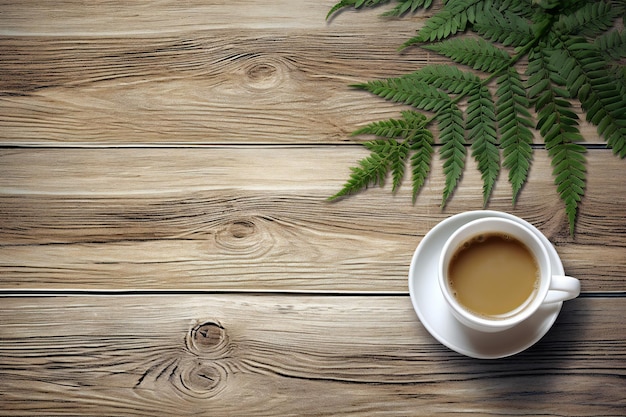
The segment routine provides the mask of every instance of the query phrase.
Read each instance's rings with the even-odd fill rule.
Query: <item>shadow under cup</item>
[[[456,318],[466,325],[477,330],[488,332],[495,332],[505,330],[518,324],[530,317],[544,302],[553,282],[552,269],[548,251],[536,233],[521,224],[505,218],[489,217],[469,222],[455,231],[445,243],[439,261],[439,284],[445,300]],[[478,314],[468,309],[460,303],[451,287],[448,273],[450,264],[454,256],[461,247],[478,236],[487,236],[498,235],[511,237],[516,239],[524,245],[530,251],[538,269],[538,277],[531,294],[527,297],[516,307],[506,313],[493,316]],[[579,294],[575,290],[556,298],[552,302],[556,302],[575,297]],[[561,279],[579,281],[574,278],[566,277],[554,277],[555,282]],[[503,275],[497,279],[507,280],[506,273],[502,271],[497,271]],[[576,283],[570,282],[572,288]]]

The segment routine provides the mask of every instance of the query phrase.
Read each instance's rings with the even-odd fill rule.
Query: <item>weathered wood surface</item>
[[[68,409],[103,415],[309,415],[418,415],[451,414],[620,416],[626,408],[624,393],[626,374],[626,340],[623,336],[623,299],[581,298],[566,304],[554,328],[538,344],[520,355],[497,361],[467,359],[439,345],[416,320],[408,296],[312,296],[197,295],[193,296],[142,296],[26,298],[5,298],[0,313],[0,403],[16,413],[61,413]]]
[[[386,22],[371,12],[359,15],[359,19],[338,19],[331,24],[323,20],[332,3],[277,1],[273,3],[245,1],[230,5],[223,4],[182,6],[174,2],[145,2],[89,8],[68,2],[54,7],[55,13],[27,2],[15,2],[3,10],[5,16],[0,16],[0,50],[8,52],[0,56],[0,71],[3,75],[0,102],[0,138],[8,143],[71,144],[186,143],[254,143],[337,142],[346,141],[353,126],[370,120],[384,108],[378,100],[362,100],[364,93],[350,90],[347,84],[412,70],[430,60],[430,55],[389,53],[414,32],[414,28],[401,21]],[[394,106],[388,105],[388,116],[398,113]]]
[[[6,150],[0,154],[0,214],[3,218],[0,252],[1,287],[164,289],[242,290],[407,291],[406,277],[411,256],[421,238],[437,223],[455,212],[482,208],[480,176],[471,164],[461,185],[445,210],[439,209],[443,186],[440,160],[435,160],[429,182],[413,207],[408,184],[394,197],[388,189],[372,189],[358,196],[331,203],[325,199],[337,191],[348,174],[348,167],[365,153],[358,147],[313,146],[309,147],[225,147],[202,149],[138,149]],[[593,150],[588,157],[589,181],[574,240],[568,235],[562,203],[557,196],[545,150],[537,150],[530,178],[514,211],[511,206],[510,187],[504,174],[500,180],[489,208],[513,212],[531,221],[554,242],[569,273],[583,280],[583,291],[626,291],[623,275],[626,265],[626,198],[623,192],[624,162],[614,157],[609,150]]]
[[[398,115],[400,107],[347,87],[350,83],[398,75],[442,59],[419,49],[397,54],[395,48],[414,34],[429,12],[403,20],[378,18],[380,10],[341,13],[329,23],[323,19],[334,2],[254,1],[4,1],[0,0],[0,415],[455,415],[625,415],[626,335],[622,322],[626,309],[626,197],[623,184],[626,165],[603,147],[593,128],[582,124],[588,147],[588,190],[582,202],[575,238],[569,236],[562,203],[557,197],[548,158],[539,138],[530,177],[515,207],[511,207],[510,190],[503,172],[488,208],[515,213],[537,226],[554,244],[568,273],[582,280],[583,297],[566,303],[556,325],[540,343],[518,356],[498,361],[480,361],[460,356],[437,343],[420,324],[407,297],[407,274],[412,252],[425,234],[440,221],[453,214],[482,208],[481,183],[473,161],[469,161],[461,185],[445,209],[441,209],[442,169],[437,157],[426,185],[412,206],[409,183],[392,197],[388,189],[375,189],[331,204],[325,200],[347,180],[350,166],[366,154],[349,132],[366,123]]]

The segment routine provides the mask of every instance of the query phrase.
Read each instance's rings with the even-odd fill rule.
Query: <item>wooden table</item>
[[[439,59],[418,49],[399,54],[395,48],[415,33],[425,14],[401,20],[382,20],[379,10],[341,13],[328,23],[323,19],[335,0],[314,2],[274,0],[268,2],[150,1],[44,2],[26,0],[0,2],[0,412],[4,415],[403,415],[469,414],[488,415],[570,415],[609,416],[626,414],[626,223],[625,162],[611,155],[589,125],[582,128],[588,140],[588,190],[582,203],[575,238],[569,235],[562,202],[557,197],[546,152],[538,142],[529,181],[513,208],[506,176],[502,174],[488,208],[520,215],[541,230],[557,248],[567,273],[582,280],[582,296],[565,304],[553,328],[540,342],[521,354],[493,361],[464,357],[438,343],[419,322],[408,295],[407,276],[411,256],[425,234],[439,222],[457,213],[482,208],[480,176],[471,160],[456,194],[443,211],[440,207],[443,176],[438,157],[423,192],[412,206],[409,185],[392,196],[387,185],[334,203],[326,201],[348,179],[349,167],[367,154],[350,132],[369,122],[397,116],[402,108],[347,87],[351,83],[399,75]]]

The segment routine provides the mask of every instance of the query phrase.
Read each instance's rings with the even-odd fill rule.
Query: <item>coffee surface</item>
[[[532,297],[537,288],[539,271],[536,260],[527,246],[515,238],[502,234],[495,233],[478,235],[466,242],[455,252],[449,265],[448,276],[450,286],[457,300],[467,309],[477,314],[490,317],[502,317],[506,316],[527,303]]]

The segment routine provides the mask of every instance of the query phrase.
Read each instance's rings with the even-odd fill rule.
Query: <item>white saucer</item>
[[[520,222],[533,230],[546,245],[551,258],[553,273],[564,275],[563,266],[555,249],[548,239],[529,223],[504,212],[485,210],[478,210],[457,214],[439,223],[422,239],[413,256],[409,272],[409,290],[413,306],[421,322],[434,338],[447,347],[466,356],[482,359],[494,359],[514,355],[528,348],[540,340],[548,331],[554,323],[562,307],[562,302],[542,306],[536,313],[520,324],[503,332],[487,333],[474,330],[462,324],[452,315],[439,289],[437,277],[438,260],[445,241],[457,228],[470,221],[485,217],[504,217]]]

